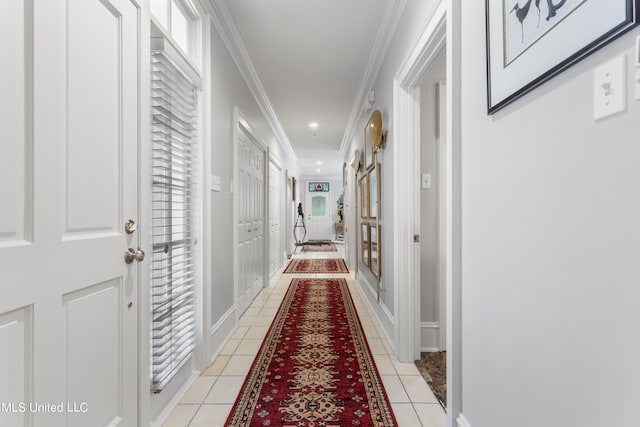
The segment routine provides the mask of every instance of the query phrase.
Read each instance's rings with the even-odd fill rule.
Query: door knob
[[[134,220],[130,219],[126,221],[124,226],[126,234],[132,234],[136,231],[137,227],[137,225]]]
[[[139,247],[137,251],[132,248],[128,248],[125,252],[124,256],[125,264],[129,264],[133,263],[134,260],[138,262],[142,262],[143,261],[145,257],[145,253]]]

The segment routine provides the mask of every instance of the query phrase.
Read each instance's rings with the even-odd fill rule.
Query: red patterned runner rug
[[[334,245],[324,245],[322,246],[303,246],[302,248],[302,252],[337,252],[337,247]]]
[[[298,258],[291,261],[284,271],[284,273],[300,273],[304,274],[327,273],[348,273],[349,271],[343,259],[304,259]]]
[[[293,279],[241,390],[225,426],[339,427],[353,426],[374,427],[391,427],[397,424],[365,337],[345,279]]]

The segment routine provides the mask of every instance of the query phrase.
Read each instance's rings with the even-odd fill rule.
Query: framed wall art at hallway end
[[[486,0],[487,86],[487,102],[489,115],[494,113],[586,57],[637,25],[640,0]]]

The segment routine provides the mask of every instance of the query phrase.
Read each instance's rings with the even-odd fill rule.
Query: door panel
[[[264,192],[265,152],[252,141],[242,130],[238,138],[238,230],[238,310],[240,314],[246,310],[264,284],[264,269],[265,263],[264,246]]]
[[[280,230],[281,214],[281,191],[280,189],[282,180],[281,175],[281,171],[274,162],[269,162],[269,266],[269,275],[272,276],[278,271],[282,263],[281,257],[282,249],[281,234]]]
[[[33,366],[30,362],[33,356],[31,343],[33,337],[32,330],[31,307],[25,307],[0,316],[0,348],[4,349],[0,366],[0,378],[4,379],[0,389],[0,403],[19,402],[25,402],[25,397],[31,397],[29,381],[33,371]],[[4,410],[0,418],[0,425],[13,426],[19,426],[24,424],[26,414],[6,412]]]
[[[120,209],[120,186],[121,124],[120,120],[122,89],[121,74],[123,70],[120,58],[123,54],[121,19],[120,12],[110,3],[97,0],[81,1],[76,0],[68,2],[68,77],[67,106],[68,110],[67,161],[67,232],[81,232],[107,230],[115,231]]]
[[[8,0],[0,19],[0,53],[11,59],[0,83],[0,123],[7,131],[7,143],[0,144],[0,197],[10,202],[0,210],[0,269],[3,275],[3,297],[0,301],[1,402],[64,403],[64,412],[43,411],[18,413],[0,412],[0,425],[86,426],[91,425],[135,426],[137,422],[137,397],[138,263],[126,265],[122,256],[128,247],[138,248],[138,234],[128,235],[122,230],[125,219],[138,220],[137,202],[138,196],[138,9],[130,0]]]
[[[27,238],[25,230],[29,228],[32,217],[28,201],[32,194],[31,178],[32,162],[28,153],[32,153],[32,145],[30,117],[33,106],[29,94],[32,89],[32,68],[30,62],[32,55],[31,27],[32,15],[32,2],[22,0],[8,0],[3,3],[3,10],[0,14],[0,58],[3,58],[2,71],[3,77],[0,81],[0,127],[3,131],[3,141],[0,159],[0,183],[11,183],[11,185],[0,185],[0,200],[4,201],[0,214],[0,246],[19,243]]]
[[[91,410],[72,417],[70,425],[79,426],[116,424],[120,415],[118,374],[122,370],[124,362],[121,351],[122,346],[119,321],[122,317],[122,281],[115,279],[73,292],[62,297],[67,323],[67,359],[69,363],[69,370],[67,374],[68,402],[100,402],[100,406],[94,405]],[[86,388],[87,378],[101,386]],[[91,328],[87,328],[84,323],[89,319],[94,319],[91,323]]]

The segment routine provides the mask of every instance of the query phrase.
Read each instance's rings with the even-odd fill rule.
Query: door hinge
[[[420,242],[420,238],[419,234],[415,234],[414,233],[413,238],[414,243],[416,243]]]

